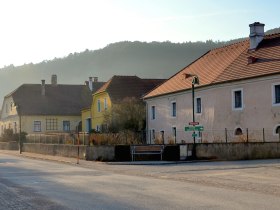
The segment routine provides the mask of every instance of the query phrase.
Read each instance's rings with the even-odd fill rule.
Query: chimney
[[[94,77],[94,82],[98,82],[98,77]]]
[[[44,96],[45,96],[45,80],[40,80],[42,81],[41,90],[41,95]]]
[[[249,25],[250,29],[250,36],[249,34],[250,40],[250,46],[249,50],[254,50],[258,47],[259,43],[263,40],[264,36],[264,26],[266,25],[259,22],[255,22],[255,23]]]
[[[53,86],[57,86],[57,75],[52,75],[51,80],[51,85]]]
[[[91,92],[93,89],[93,84],[92,77],[89,77],[89,88]]]

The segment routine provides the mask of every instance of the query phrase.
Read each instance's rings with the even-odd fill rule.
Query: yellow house
[[[166,80],[160,79],[142,79],[136,76],[113,76],[110,80],[105,83],[101,88],[94,93],[91,106],[91,115],[92,119],[91,124],[92,128],[97,131],[101,131],[108,126],[104,122],[104,117],[106,113],[110,113],[113,105],[122,102],[126,98],[136,98],[140,100],[143,95],[148,92],[154,88]]]
[[[79,128],[81,120],[81,111],[83,107],[90,107],[92,95],[89,85],[65,85],[57,84],[57,79],[56,75],[52,76],[51,84],[46,84],[44,79],[41,84],[24,84],[22,85],[11,93],[5,96],[2,107],[0,122],[0,134],[2,134],[6,128],[13,129],[14,133],[18,133],[20,127],[21,130],[30,134],[38,133],[39,134],[46,133],[69,132],[75,132],[77,128]],[[103,84],[102,82],[99,87]]]

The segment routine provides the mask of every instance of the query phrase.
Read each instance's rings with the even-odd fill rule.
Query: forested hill
[[[100,81],[106,81],[114,75],[136,75],[143,78],[168,78],[193,61],[211,49],[227,44],[242,40],[238,39],[227,42],[212,42],[214,41],[177,43],[165,42],[151,42],[149,43],[136,41],[132,42],[127,41],[110,44],[103,49],[95,50],[86,50],[80,53],[72,53],[65,57],[34,64],[27,64],[16,67],[12,65],[0,69],[0,102],[2,102],[3,97],[24,83],[40,83],[41,79],[45,79],[48,84],[52,74],[57,74],[58,78],[58,83],[63,84],[83,84],[86,79],[90,76],[97,76]],[[279,32],[279,29],[272,29],[271,33]]]

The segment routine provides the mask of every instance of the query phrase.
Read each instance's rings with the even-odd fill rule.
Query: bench
[[[131,145],[131,149],[130,147],[132,160],[133,162],[135,159],[135,155],[152,155],[157,154],[161,156],[161,160],[162,160],[162,156],[164,149],[164,145]]]

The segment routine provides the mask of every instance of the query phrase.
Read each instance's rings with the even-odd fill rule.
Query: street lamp
[[[185,79],[190,78],[191,76],[192,80],[192,122],[194,127],[195,125],[195,109],[194,102],[195,92],[194,94],[195,89],[195,85],[199,85],[199,79],[197,75],[193,74],[191,74],[185,73],[184,76],[185,74]],[[194,149],[194,153],[195,151],[195,131],[193,131],[193,135]],[[193,154],[194,157],[197,155]]]
[[[16,104],[16,107],[19,118],[19,153],[21,154],[22,153],[22,149],[21,136],[21,118],[20,105],[18,104]]]

